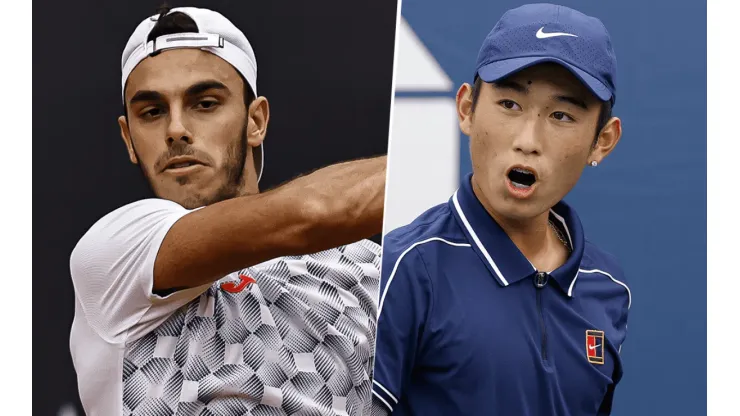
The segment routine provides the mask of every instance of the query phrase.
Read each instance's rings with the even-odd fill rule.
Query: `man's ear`
[[[260,96],[253,100],[248,109],[248,118],[249,116],[247,136],[249,146],[253,148],[260,146],[265,139],[267,128],[269,122],[270,112],[268,100],[264,97]]]
[[[599,164],[612,152],[621,138],[622,132],[621,120],[616,117],[612,117],[601,130],[591,151],[589,158],[589,163],[595,162]]]
[[[456,107],[460,130],[466,135],[470,137],[471,126],[473,113],[472,90],[472,86],[467,83],[463,83],[460,87],[456,95]]]
[[[129,156],[131,163],[135,164],[139,164],[134,148],[132,144],[130,132],[128,124],[126,117],[122,115],[118,119],[118,121],[121,133],[121,136],[126,146]]]

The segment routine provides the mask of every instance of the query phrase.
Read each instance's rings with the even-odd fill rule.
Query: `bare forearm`
[[[197,286],[217,279],[233,271],[280,256],[312,253],[367,238],[382,230],[386,157],[380,157],[332,165],[292,181],[266,193],[223,201],[187,215],[175,224],[164,239],[155,263],[154,276],[154,290]]]
[[[379,157],[334,165],[327,169],[323,169],[305,177],[297,179],[293,185],[300,188],[302,192],[313,196],[312,201],[315,205],[312,210],[315,217],[312,223],[315,227],[309,230],[309,239],[306,243],[310,252],[333,247],[369,237],[382,231],[386,168],[386,157]]]

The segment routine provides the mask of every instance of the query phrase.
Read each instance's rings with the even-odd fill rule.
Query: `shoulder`
[[[172,225],[179,219],[190,211],[172,201],[161,199],[145,199],[125,205],[107,214],[92,225],[78,242],[71,253],[70,260],[73,279],[80,271],[80,265],[85,264],[85,269],[97,269],[101,265],[119,261],[147,248],[158,249],[158,244]]]
[[[467,239],[455,220],[448,203],[443,203],[429,209],[408,224],[391,231],[383,238],[383,263],[398,260],[411,250],[417,251],[430,249],[430,247],[467,245]],[[423,246],[423,249],[418,248]]]
[[[611,274],[614,278],[619,277],[624,278],[624,273],[619,261],[616,256],[602,249],[590,241],[586,239],[583,257],[581,264],[581,269],[596,269]]]
[[[175,222],[190,211],[171,201],[156,199],[147,199],[128,204],[106,215],[95,223],[77,243],[70,256],[70,272],[74,290],[88,323],[98,335],[110,342],[122,342],[156,320],[153,315],[163,316],[199,294],[201,287],[157,299],[160,303],[154,308],[152,289],[154,263],[164,237]]]
[[[438,264],[444,261],[451,250],[455,253],[470,246],[464,233],[460,228],[451,211],[448,202],[431,208],[422,214],[409,224],[398,228],[387,234],[383,240],[382,277],[382,286],[388,286],[396,274],[419,278],[425,280],[434,278],[430,273],[434,274],[436,267],[429,267],[429,264]]]
[[[92,234],[106,232],[113,237],[117,236],[121,232],[125,232],[128,227],[152,225],[168,217],[187,214],[189,211],[180,205],[172,201],[161,199],[152,198],[137,201],[121,207],[109,213],[98,220],[86,233],[84,238]]]
[[[586,239],[583,257],[579,271],[578,283],[582,284],[585,278],[591,279],[601,277],[597,282],[601,283],[601,287],[609,288],[617,293],[620,293],[628,297],[628,304],[631,305],[631,292],[626,275],[616,256],[602,249]]]
[[[189,211],[177,203],[169,200],[156,198],[150,198],[133,202],[123,206],[111,212],[100,219],[96,223],[93,227],[98,226],[98,227],[117,222],[126,222],[149,218],[155,218],[159,215],[164,215],[176,213],[187,213]]]

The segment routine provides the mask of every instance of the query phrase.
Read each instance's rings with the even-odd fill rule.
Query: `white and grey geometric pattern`
[[[154,331],[128,345],[125,351],[123,378],[123,415],[244,415],[267,416],[289,415],[306,416],[340,415],[351,416],[370,414],[373,349],[375,342],[380,260],[380,246],[370,241],[363,241],[311,255],[279,258],[235,273],[211,286],[205,293],[176,312]],[[239,293],[226,292],[220,285],[226,281],[238,279],[239,274],[256,280]]]

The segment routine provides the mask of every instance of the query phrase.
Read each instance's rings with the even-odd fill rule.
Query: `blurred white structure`
[[[69,403],[62,406],[59,410],[57,414],[57,416],[78,416],[78,412],[73,404]]]
[[[455,110],[455,100],[448,95],[454,87],[453,82],[413,31],[406,20],[402,18],[397,33],[398,39],[397,58],[395,77],[396,95],[392,112],[389,148],[389,164],[384,225],[384,234],[411,221],[427,209],[448,199],[458,186],[459,168],[459,143],[460,137]],[[422,97],[403,96],[404,93],[425,93]]]

